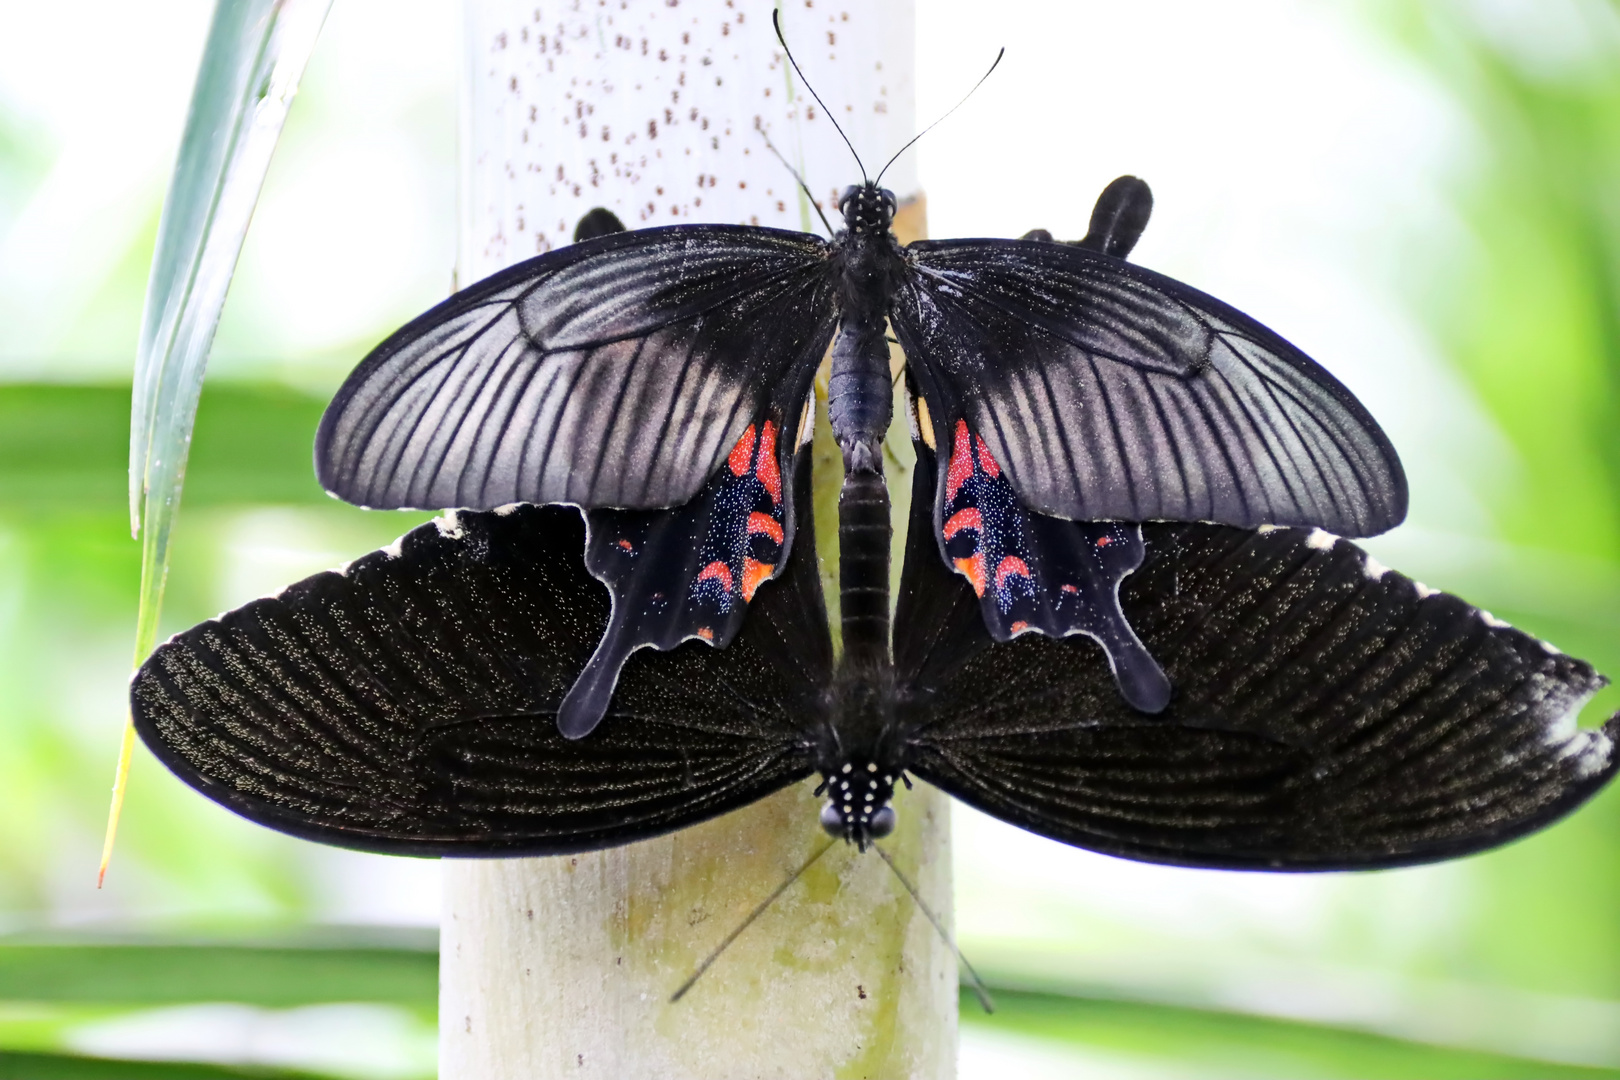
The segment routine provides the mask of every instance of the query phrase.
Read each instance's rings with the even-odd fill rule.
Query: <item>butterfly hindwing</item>
[[[348,501],[377,508],[492,508],[515,502],[569,502],[583,507],[660,508],[686,504],[718,469],[751,423],[771,409],[794,417],[834,330],[834,286],[826,242],[810,235],[758,228],[696,225],[603,234],[512,267],[446,300],[381,343],[350,376],[323,417],[316,444],[317,475],[328,491]]]
[[[1374,563],[1354,545],[1308,529],[1243,530],[1213,525],[1147,524],[1144,563],[1120,585],[1123,612],[1150,653],[1160,660],[1176,692],[1162,714],[1146,717],[1119,698],[1102,653],[1088,641],[1029,635],[998,643],[979,625],[969,586],[936,561],[908,558],[900,594],[903,609],[939,613],[942,624],[922,627],[897,616],[895,654],[905,707],[900,721],[915,773],[991,814],[1068,843],[1132,858],[1207,867],[1311,870],[1401,865],[1482,850],[1549,823],[1587,798],[1613,774],[1620,720],[1597,732],[1575,729],[1578,708],[1606,681],[1589,667],[1447,594],[1436,593]],[[917,484],[933,486],[934,456],[920,446]]]
[[[748,426],[722,466],[693,500],[678,508],[657,511],[595,510],[587,512],[586,565],[594,576],[608,586],[613,599],[611,619],[594,654],[563,702],[557,719],[564,734],[575,739],[589,734],[606,712],[621,667],[632,652],[646,646],[667,651],[692,638],[723,648],[732,641],[759,586],[779,572],[793,541],[792,484],[782,478],[793,476],[793,438],[782,436],[780,418],[774,416]]]
[[[973,433],[964,419],[953,424],[946,466],[940,473],[933,528],[939,536],[942,556],[969,582],[980,602],[984,623],[993,639],[1004,642],[1024,633],[1039,632],[1056,638],[1083,633],[1103,646],[1121,692],[1135,708],[1152,714],[1163,708],[1172,690],[1159,666],[1144,648],[1121,611],[1118,598],[1119,582],[1142,563],[1143,547],[1140,525],[1116,522],[1081,523],[1052,517],[1024,509],[983,439]]]
[[[130,693],[135,726],[148,746],[187,783],[252,820],[305,838],[396,855],[542,855],[610,846],[676,829],[755,800],[807,774],[813,765],[804,728],[830,675],[831,653],[812,550],[792,560],[782,577],[761,587],[741,630],[724,651],[691,642],[670,652],[642,651],[626,662],[607,716],[588,740],[568,740],[557,730],[557,708],[607,626],[610,595],[583,565],[584,523],[573,508],[520,506],[498,513],[464,513],[415,529],[397,544],[195,627],[163,644],[136,674]],[[805,528],[808,499],[802,499],[798,527]]]
[[[1188,520],[1252,527],[1264,524],[1314,524],[1344,535],[1370,535],[1390,528],[1405,516],[1407,495],[1404,475],[1391,444],[1364,408],[1332,376],[1283,339],[1235,309],[1178,282],[1079,245],[1013,240],[919,241],[908,248],[908,268],[890,309],[890,320],[934,414],[965,417],[987,444],[1027,507],[1074,520]]]

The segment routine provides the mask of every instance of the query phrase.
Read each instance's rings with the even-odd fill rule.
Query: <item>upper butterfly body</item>
[[[561,710],[563,733],[583,737],[604,716],[624,660],[644,645],[667,650],[694,636],[721,646],[733,639],[756,589],[786,565],[796,528],[787,473],[809,421],[812,378],[831,342],[829,420],[845,459],[848,512],[875,523],[892,394],[886,326],[899,338],[921,425],[952,448],[933,495],[932,529],[943,560],[973,584],[992,636],[1090,634],[1105,646],[1127,699],[1146,712],[1163,708],[1171,687],[1118,611],[1111,593],[1141,547],[1136,533],[1107,523],[1076,531],[1072,522],[1208,521],[1236,526],[1311,525],[1354,537],[1384,531],[1405,516],[1406,484],[1396,453],[1370,416],[1336,380],[1283,339],[1219,301],[1122,259],[1147,218],[1146,184],[1123,177],[1099,201],[1091,245],[1030,239],[899,243],[892,230],[895,196],[871,183],[849,188],[839,203],[846,227],[831,239],[742,226],[698,225],[609,233],[517,265],[457,295],[388,338],[351,375],[325,415],[316,442],[317,475],[332,494],[365,506],[491,509],[510,503],[573,503],[588,512],[587,565],[614,595],[611,624]],[[845,564],[866,558],[840,541]],[[876,596],[854,583],[851,603]]]
[[[993,814],[1064,842],[1134,858],[1199,866],[1306,870],[1399,865],[1481,850],[1547,823],[1579,804],[1614,774],[1619,720],[1599,732],[1575,730],[1578,709],[1605,681],[1591,669],[1454,598],[1419,586],[1320,530],[1075,521],[1037,511],[990,443],[997,411],[950,398],[949,363],[907,350],[917,463],[899,599],[889,626],[889,504],[875,442],[888,408],[872,405],[882,325],[861,274],[894,275],[887,317],[903,341],[938,340],[946,319],[905,321],[904,300],[925,293],[916,253],[880,239],[824,246],[828,265],[777,286],[820,303],[828,281],[845,286],[831,400],[848,472],[839,511],[842,655],[834,657],[813,549],[790,539],[811,532],[808,456],[787,432],[802,398],[782,380],[763,384],[764,412],[734,404],[746,428],[682,506],[587,510],[527,505],[446,516],[385,549],[177,635],[145,663],[131,687],[135,725],[151,748],[187,782],[252,819],[312,839],[394,853],[474,856],[557,853],[620,844],[693,824],[819,772],[828,796],[822,827],[861,845],[893,828],[893,786],[912,773]],[[1081,266],[1114,283],[1138,280],[1118,268],[1147,217],[1141,191],[1116,183],[1100,202],[1086,246],[1007,242],[1019,265]],[[509,320],[544,276],[589,262],[554,260],[472,291],[497,298],[441,345],[467,354],[489,321]],[[502,484],[576,483],[575,501],[590,501],[609,475],[574,439],[552,440],[570,467],[509,476]],[[1182,375],[1136,382],[1147,399],[1239,402],[1257,384]],[[322,425],[320,461],[355,443],[352,404],[386,363],[368,360]],[[429,473],[378,479],[432,489],[449,458],[379,420],[372,435]],[[722,363],[701,345],[744,318],[735,310],[660,332],[686,343],[689,370]],[[476,415],[500,392],[470,387],[422,416]],[[468,436],[458,475],[496,477],[494,450]],[[1126,486],[1139,499],[1187,487],[1202,459],[1186,454],[1174,483]],[[853,232],[893,211],[881,194],[845,211]],[[1274,517],[1289,487],[1255,483],[1241,497]],[[648,331],[631,346],[598,338],[595,356],[655,356]],[[606,442],[618,468],[659,458]],[[1142,451],[1181,455],[1168,425]],[[1222,325],[1279,346],[1227,308]],[[620,390],[596,401],[638,402],[633,369]],[[1035,329],[1029,337],[1055,356],[1066,338]],[[988,305],[994,289],[936,295]],[[1215,334],[1211,348],[1228,362],[1244,354]],[[775,302],[782,342],[796,307]],[[826,343],[812,334],[797,354],[808,363]],[[1085,359],[1101,386],[1115,360]],[[547,399],[553,420],[572,408],[568,394]],[[1063,385],[1063,365],[1030,384]],[[642,442],[684,438],[654,426]],[[664,410],[683,410],[679,381]],[[1389,454],[1384,482],[1400,480]]]

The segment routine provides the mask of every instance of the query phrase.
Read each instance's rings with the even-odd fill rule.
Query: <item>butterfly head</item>
[[[890,190],[878,187],[875,183],[870,182],[860,185],[851,185],[845,189],[839,201],[839,208],[845,219],[846,227],[853,235],[882,235],[889,231],[897,205],[896,198]]]
[[[869,842],[889,835],[896,825],[896,813],[889,801],[893,798],[895,774],[881,770],[875,763],[846,761],[827,778],[823,787],[829,800],[820,813],[820,824],[829,835],[855,843],[863,852]]]

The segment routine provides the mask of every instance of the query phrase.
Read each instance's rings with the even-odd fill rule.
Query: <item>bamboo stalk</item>
[[[881,859],[837,844],[803,873],[716,961],[678,1003],[669,998],[724,939],[824,843],[810,781],[754,806],[675,835],[604,852],[544,859],[447,862],[441,942],[440,1076],[445,1080],[545,1080],[552,1077],[683,1078],[847,1076],[941,1078],[955,1075],[957,971],[948,948]],[[468,283],[511,263],[567,242],[574,224],[590,207],[607,205],[632,228],[686,221],[728,221],[810,229],[817,217],[758,129],[798,168],[824,205],[860,174],[836,133],[790,82],[770,25],[770,6],[738,0],[611,0],[607,3],[468,0],[465,9],[461,282]],[[791,5],[782,12],[790,44],[859,151],[879,165],[912,134],[912,4],[906,0],[848,9]],[[921,785],[895,801],[901,823],[887,850],[948,927],[951,907],[948,807],[944,796]],[[885,181],[901,196],[916,192],[915,169],[903,158]]]

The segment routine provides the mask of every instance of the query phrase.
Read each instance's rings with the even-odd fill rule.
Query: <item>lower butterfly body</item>
[[[905,561],[887,655],[865,665],[834,657],[813,550],[797,544],[777,577],[761,584],[728,648],[697,641],[629,656],[601,724],[587,738],[565,738],[556,723],[560,706],[610,624],[610,594],[587,568],[585,523],[575,508],[528,506],[431,522],[383,549],[179,634],[146,661],[130,687],[136,729],[162,762],[202,792],[256,821],[309,839],[395,854],[504,856],[562,853],[632,842],[724,813],[819,772],[829,800],[822,819],[830,831],[860,843],[887,829],[892,788],[912,775],[1004,820],[1067,843],[1137,859],[1221,868],[1311,870],[1399,865],[1464,854],[1512,839],[1568,813],[1614,775],[1620,722],[1580,731],[1571,720],[1604,680],[1589,667],[1459,601],[1376,566],[1352,544],[1300,528],[1257,531],[1198,524],[1141,525],[1141,564],[1119,582],[1120,608],[1175,689],[1163,711],[1150,716],[1122,701],[1103,651],[1086,637],[992,636],[973,584],[943,562],[929,525],[944,459],[919,442]],[[808,455],[800,454],[783,490],[796,489],[796,531],[810,536]]]

